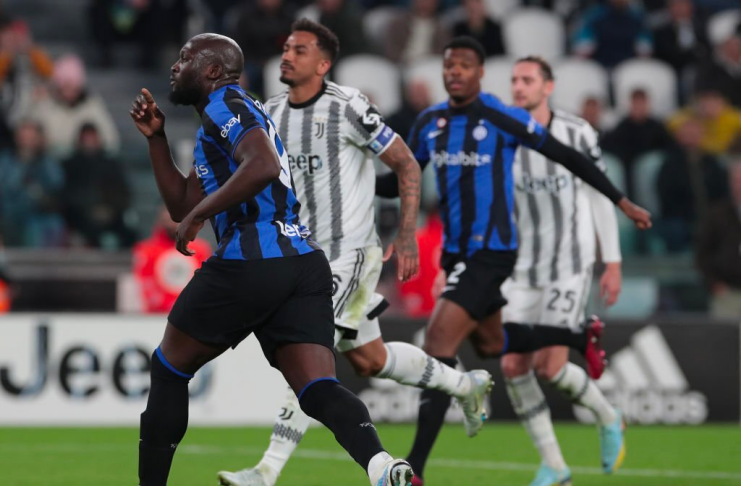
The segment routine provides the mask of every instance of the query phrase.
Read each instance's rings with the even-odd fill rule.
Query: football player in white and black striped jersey
[[[519,147],[514,170],[515,183],[516,219],[520,242],[518,257],[513,274],[502,289],[509,304],[503,309],[505,321],[536,322],[573,327],[583,321],[598,246],[606,269],[601,278],[600,288],[607,305],[615,304],[621,288],[621,257],[616,216],[613,203],[564,168],[531,149]],[[549,409],[535,376],[547,381],[575,402],[593,411],[600,430],[603,469],[610,474],[621,464],[624,451],[622,414],[612,407],[584,370],[568,361],[568,347],[549,347],[531,354],[507,354],[501,360],[513,407],[528,431],[542,458],[542,464],[531,486],[570,484],[571,474],[562,456],[551,422]],[[597,133],[585,120],[559,110],[551,110],[548,100],[555,87],[551,66],[540,57],[527,57],[517,61],[513,69],[511,85],[514,104],[525,109],[563,143],[581,150],[602,167]]]
[[[419,165],[403,140],[387,127],[381,114],[360,91],[324,80],[338,52],[338,39],[323,26],[304,19],[295,24],[285,45],[281,66],[281,81],[289,87],[287,91],[267,101],[265,107],[275,124],[288,155],[295,191],[301,204],[300,217],[329,259],[334,279],[335,347],[346,356],[360,375],[392,379],[403,384],[442,391],[462,402],[467,434],[474,435],[483,426],[482,408],[492,383],[490,374],[482,369],[462,373],[425,354],[422,350],[407,343],[383,343],[377,318],[386,303],[375,291],[383,262],[396,252],[399,280],[407,280],[417,272],[418,260],[415,229],[419,204],[421,175]],[[269,447],[257,467],[236,472],[218,472],[221,484],[236,486],[272,486],[309,425],[309,418],[301,411],[299,399],[291,392],[276,422]],[[374,215],[375,175],[373,153],[397,174],[401,206],[400,226],[397,237],[384,257],[376,231]],[[381,476],[372,463],[366,468],[374,486]]]

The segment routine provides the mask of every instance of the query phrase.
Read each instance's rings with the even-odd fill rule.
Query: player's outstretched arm
[[[537,151],[554,161],[560,164],[610,199],[616,205],[635,223],[638,228],[643,230],[648,229],[652,226],[650,215],[646,210],[634,204],[617,189],[599,168],[580,152],[562,143],[548,133]]]
[[[273,181],[280,177],[282,168],[276,150],[265,131],[261,129],[251,129],[243,137],[234,150],[233,157],[238,166],[236,170],[223,186],[200,201],[179,225],[176,235],[176,246],[179,251],[187,256],[194,253],[187,248],[188,243],[194,240],[205,220],[234,206],[242,203],[254,197],[258,194]]]
[[[133,102],[130,114],[136,126],[148,141],[150,158],[158,189],[173,220],[179,222],[191,211],[203,196],[194,170],[186,177],[178,168],[172,158],[170,149],[165,132],[165,115],[158,107],[150,92],[146,89],[142,89],[140,93]]]
[[[420,202],[421,182],[421,170],[411,151],[400,137],[396,137],[390,146],[380,155],[380,159],[391,168],[398,179],[397,188],[401,204],[400,215],[400,222],[397,236],[384,257],[384,261],[388,260],[393,252],[397,253],[398,273],[398,280],[405,281],[417,274],[419,267],[419,259],[416,235],[416,224]]]

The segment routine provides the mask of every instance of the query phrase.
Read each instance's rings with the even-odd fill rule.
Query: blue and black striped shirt
[[[256,196],[210,218],[219,245],[215,254],[219,258],[233,260],[250,260],[300,255],[314,251],[318,246],[308,238],[311,232],[299,222],[300,204],[296,198],[287,155],[273,122],[266,113],[261,103],[253,99],[237,85],[229,85],[221,88],[210,94],[208,103],[202,115],[202,125],[198,132],[194,156],[194,166],[202,188],[207,196],[221,188],[237,169],[238,164],[234,159],[234,151],[246,133],[256,128],[264,129],[273,142],[281,163],[281,175]]]
[[[453,108],[446,102],[430,107],[419,115],[410,134],[409,145],[423,169],[431,161],[436,171],[437,186],[444,229],[444,251],[469,255],[481,249],[500,250],[517,250],[517,235],[513,216],[514,206],[514,184],[512,168],[516,150],[521,145],[537,149],[546,141],[547,131],[523,109],[507,106],[492,94],[482,93],[473,103],[461,108]]]

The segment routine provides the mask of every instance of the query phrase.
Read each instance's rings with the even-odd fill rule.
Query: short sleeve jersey
[[[259,194],[212,217],[211,221],[218,243],[215,255],[221,259],[248,260],[293,256],[311,252],[319,248],[309,237],[310,231],[301,224],[299,216],[300,206],[293,189],[288,157],[275,127],[261,104],[236,85],[228,85],[210,94],[208,104],[205,108],[194,151],[194,169],[204,192],[208,197],[224,185],[237,169],[239,162],[235,160],[235,150],[246,134],[255,129],[264,130],[272,142],[281,164],[280,178],[274,180]]]

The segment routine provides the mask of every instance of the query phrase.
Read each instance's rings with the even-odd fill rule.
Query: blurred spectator
[[[437,297],[433,292],[434,285],[440,271],[440,259],[442,246],[443,232],[442,223],[438,213],[434,211],[428,215],[425,225],[417,230],[417,238],[419,250],[419,272],[416,277],[409,281],[398,284],[406,315],[410,317],[429,317],[434,309]]]
[[[595,5],[585,13],[576,32],[573,43],[574,52],[578,55],[591,58],[610,69],[623,61],[634,57],[651,55],[652,45],[651,35],[648,29],[643,12],[637,7],[632,5],[630,0],[608,0],[605,4]]]
[[[319,22],[327,27],[337,35],[340,43],[340,57],[346,57],[356,54],[368,52],[370,44],[365,37],[362,19],[362,15],[357,4],[354,0],[318,0],[317,3],[320,13]]]
[[[698,17],[694,15],[694,7],[691,0],[668,0],[669,17],[666,22],[654,29],[653,33],[655,57],[668,63],[674,68],[678,75],[681,75],[684,69],[702,59],[706,55],[708,43],[705,32],[704,26]]]
[[[132,247],[136,238],[132,230],[127,227],[124,221],[124,214],[131,204],[131,194],[126,178],[119,161],[106,155],[97,128],[91,124],[85,124],[80,131],[76,151],[63,164],[65,183],[63,190],[64,212],[69,229],[82,237],[87,245],[112,249]]]
[[[712,316],[738,319],[741,314],[741,161],[737,160],[729,167],[730,185],[730,198],[715,205],[704,219],[698,240],[697,253],[697,263],[711,289],[711,312]]]
[[[15,149],[6,150],[0,154],[0,231],[4,236],[5,245],[16,247],[54,247],[63,245],[64,223],[59,211],[59,195],[64,181],[62,172],[58,162],[46,155],[44,134],[40,125],[32,121],[22,121],[15,132]]]
[[[454,25],[453,30],[453,36],[471,36],[481,43],[486,52],[487,56],[499,56],[505,53],[500,26],[486,15],[486,7],[483,0],[463,0],[463,4],[466,12],[466,19]]]
[[[429,87],[426,81],[417,79],[419,80],[411,80],[406,84],[403,103],[401,108],[390,116],[386,118],[386,123],[398,134],[406,141],[413,124],[418,115],[425,109],[431,105],[431,99]]]
[[[395,62],[408,62],[419,59],[432,54],[441,54],[450,36],[436,15],[438,7],[438,0],[413,0],[410,11],[400,15],[390,22],[386,42],[385,52],[387,57]]]
[[[603,104],[598,98],[591,96],[585,98],[582,105],[581,116],[586,121],[598,132],[602,131]]]
[[[61,157],[67,156],[74,150],[82,126],[88,122],[98,127],[105,150],[113,152],[118,151],[119,141],[119,133],[102,98],[88,90],[85,68],[80,58],[73,55],[66,55],[55,62],[50,95],[34,106],[32,116],[42,125],[48,141],[50,150]]]
[[[156,67],[161,49],[165,43],[170,42],[180,45],[183,40],[188,14],[187,0],[92,0],[89,12],[92,35],[99,50],[99,64],[107,68],[116,64],[113,47],[118,43],[124,42],[137,44],[139,51],[138,66],[146,69]]]
[[[741,108],[741,25],[740,23],[735,32],[714,48],[713,57],[700,66],[696,78],[696,88],[705,87],[711,85],[718,89],[729,101],[737,107]]]
[[[169,312],[177,297],[196,271],[211,254],[212,250],[207,242],[198,238],[189,244],[189,248],[196,253],[192,257],[187,257],[178,252],[175,247],[175,235],[178,224],[172,221],[166,208],[162,207],[151,236],[147,239],[136,244],[133,250],[133,273],[140,287],[143,310],[148,313]]]
[[[689,249],[692,242],[695,223],[701,220],[706,216],[709,205],[726,197],[727,191],[727,174],[716,157],[704,151],[702,147],[703,127],[697,120],[687,119],[678,128],[676,134],[678,146],[668,151],[658,175],[658,192],[661,210],[660,224],[657,228],[669,252],[679,252]]]
[[[739,139],[741,135],[741,112],[728,104],[725,97],[716,89],[710,87],[706,89],[702,88],[696,93],[692,103],[671,117],[668,123],[669,130],[676,134],[687,120],[695,120],[703,127],[701,147],[705,151],[712,154],[722,154],[730,150]]]
[[[259,0],[255,3],[246,0],[238,14],[231,37],[241,46],[245,59],[245,70],[249,79],[247,84],[255,91],[262,92],[262,69],[265,62],[271,58],[281,54],[285,42],[290,35],[294,14],[293,10],[286,7],[283,0]]]
[[[53,62],[45,52],[34,43],[27,25],[19,20],[0,28],[0,75],[0,134],[0,148],[8,148],[12,143],[13,135],[10,127],[14,126],[18,120],[29,113],[37,83],[46,80],[52,75],[53,67]]]
[[[605,134],[601,143],[604,150],[617,156],[622,162],[625,168],[629,197],[633,197],[632,176],[634,162],[641,156],[652,151],[668,149],[673,142],[664,124],[650,115],[650,102],[647,91],[641,89],[637,89],[632,92],[629,112],[626,117],[621,120],[614,129]]]

